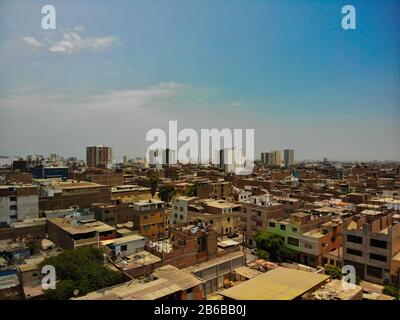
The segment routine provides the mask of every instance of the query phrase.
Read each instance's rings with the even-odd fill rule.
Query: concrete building
[[[246,244],[250,247],[255,247],[255,237],[256,233],[267,229],[268,220],[273,219],[282,219],[284,216],[283,205],[275,201],[268,195],[261,195],[259,196],[250,196],[246,202],[243,202],[242,215],[242,229],[245,233],[245,240]]]
[[[203,181],[205,182],[200,182],[196,183],[197,196],[202,199],[226,199],[232,197],[232,183],[228,181]]]
[[[284,243],[286,247],[300,253],[300,242],[302,234],[312,230],[319,229],[321,225],[331,220],[331,216],[322,216],[322,217],[305,212],[297,212],[290,215],[290,218],[280,219],[282,220],[270,219],[268,222],[267,231],[269,231],[277,234],[284,238]]]
[[[137,235],[131,235],[115,239],[102,241],[102,245],[108,248],[110,257],[113,259],[120,259],[127,256],[132,255],[140,251],[144,250],[146,244],[146,240],[144,237]]]
[[[172,203],[171,219],[171,224],[175,225],[178,224],[183,224],[188,222],[188,208],[190,204],[199,199],[196,197],[180,196],[176,196],[178,197],[175,197]]]
[[[203,280],[203,291],[206,298],[218,291],[224,289],[225,284],[235,280],[236,278],[235,270],[244,266],[246,262],[242,251],[234,251],[195,265],[183,269],[183,271],[187,272]]]
[[[79,182],[71,180],[67,181],[39,181],[41,184],[40,189],[39,210],[48,210],[65,209],[73,207],[77,207],[81,209],[87,208],[91,208],[92,204],[97,203],[111,203],[111,187],[89,182]]]
[[[281,153],[279,150],[273,150],[275,151],[265,152],[261,153],[261,160],[264,165],[269,166],[281,166],[282,162]]]
[[[202,300],[204,296],[202,289],[202,281],[196,277],[170,265],[166,265],[155,270],[151,275],[149,280],[142,281],[138,280],[133,280],[113,287],[102,289],[98,291],[90,293],[82,297],[76,298],[76,300]]]
[[[394,213],[387,214],[379,212],[375,212],[367,215],[362,214],[351,217],[345,221],[344,230],[343,257],[344,265],[353,265],[357,273],[361,278],[371,282],[382,284],[390,283],[394,282],[398,270],[392,270],[396,265],[393,261],[400,250],[400,224],[393,219]]]
[[[209,199],[205,200],[199,201],[189,205],[188,210],[188,219],[193,222],[200,220],[210,224],[213,229],[217,231],[218,235],[225,235],[234,234],[240,232],[241,222],[241,204],[231,202],[223,200],[213,200]]]
[[[177,163],[176,155],[176,151],[168,148],[164,149],[149,150],[147,156],[149,165],[155,166],[159,169],[160,169],[165,165],[173,165]]]
[[[37,179],[58,178],[67,179],[69,176],[69,168],[66,166],[51,166],[39,165],[41,166],[36,166],[31,169],[31,171],[33,178]]]
[[[221,149],[219,153],[219,168],[223,170],[224,170],[225,173],[237,173],[239,172],[241,168],[243,168],[246,160],[244,156],[243,155],[243,150],[238,148],[229,148],[225,149]]]
[[[37,186],[25,184],[27,185],[5,185],[0,186],[0,225],[9,225],[18,221],[26,219],[32,219],[38,217],[39,208],[38,203],[39,203],[38,190]]]
[[[100,247],[100,241],[116,238],[116,229],[99,221],[92,220],[82,221],[66,218],[54,218],[48,220],[47,229],[50,240],[63,249],[73,249],[82,246],[89,246]]]
[[[113,148],[102,145],[97,145],[99,146],[91,146],[86,148],[86,163],[88,168],[102,168],[104,169],[109,167],[112,163],[112,149]]]
[[[169,232],[170,230],[169,238],[167,239],[156,241],[150,241],[147,245],[146,250],[152,254],[160,258],[163,264],[170,264],[178,268],[182,268],[194,265],[208,260],[217,257],[218,252],[216,231],[204,224],[200,224],[196,225],[189,225],[177,228],[170,227]]]
[[[151,200],[143,200],[132,203],[131,205],[134,211],[133,220],[135,228],[139,229],[139,234],[149,240],[155,240],[162,239],[166,237],[166,228],[167,218],[165,210],[165,202],[160,200],[153,199]]]
[[[224,300],[292,300],[299,299],[305,294],[315,291],[320,288],[328,282],[330,277],[326,275],[280,267],[278,267],[242,283],[225,290],[220,293]]]
[[[99,221],[101,221],[109,225],[114,226],[120,224],[126,223],[134,220],[134,216],[135,212],[133,208],[132,208],[130,204],[120,200],[112,200],[111,203],[93,203],[92,206],[94,213],[95,218]]]
[[[324,265],[327,263],[337,265],[337,263],[330,261],[329,256],[341,248],[343,241],[342,225],[342,220],[336,218],[335,220],[329,221],[321,225],[321,227],[301,234],[300,241],[300,262],[306,265],[315,267]]]
[[[294,150],[286,149],[284,151],[284,166],[287,168],[291,167],[294,163]]]
[[[78,181],[85,181],[113,187],[123,185],[124,181],[124,174],[111,171],[112,170],[98,169],[91,169],[84,172],[78,172],[80,173],[74,172],[72,173],[71,178]]]

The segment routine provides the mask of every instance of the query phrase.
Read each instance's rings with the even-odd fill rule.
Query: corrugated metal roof
[[[221,295],[228,298],[236,300],[291,300],[300,296],[329,279],[330,276],[280,267],[255,277],[245,282],[221,292]]]

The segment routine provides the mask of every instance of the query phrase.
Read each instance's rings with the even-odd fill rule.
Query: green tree
[[[171,201],[172,199],[176,194],[176,190],[174,186],[170,185],[164,185],[159,188],[159,196],[161,200],[167,202],[167,203]]]
[[[391,296],[395,298],[398,300],[400,299],[400,290],[393,286],[385,286],[382,291],[383,294]]]
[[[112,270],[104,265],[104,257],[101,249],[90,247],[81,247],[79,248],[66,250],[57,256],[47,258],[39,265],[51,265],[55,267],[57,279],[56,289],[49,289],[44,292],[46,298],[54,300],[64,300],[73,297],[75,292],[78,296],[107,287],[115,285],[123,281],[123,275],[121,272]]]
[[[296,252],[294,250],[287,248],[283,246],[278,250],[278,252],[277,253],[280,259],[292,261],[296,261],[298,260],[297,256],[298,256]]]
[[[324,267],[325,269],[325,274],[331,276],[332,279],[339,279],[339,280],[343,278],[342,270],[340,267],[326,264]]]
[[[270,259],[274,261],[283,261],[281,260],[297,261],[297,253],[293,250],[285,247],[284,238],[281,236],[275,233],[267,231],[262,231],[257,234],[255,238],[258,250],[264,251],[268,254]]]
[[[256,253],[258,257],[265,260],[269,260],[270,258],[270,254],[266,251],[262,249],[257,249],[257,253]]]
[[[255,238],[257,246],[257,248],[266,251],[269,255],[272,260],[278,260],[279,254],[279,250],[283,247],[284,243],[284,239],[280,236],[277,234],[267,231],[262,231],[257,234]]]
[[[149,175],[150,184],[151,194],[153,198],[156,193],[157,189],[159,180],[159,176],[157,172],[153,171],[151,171]]]

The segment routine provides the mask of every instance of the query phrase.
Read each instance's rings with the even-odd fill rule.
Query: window
[[[147,215],[143,215],[143,219],[145,220],[149,218],[148,217]]]
[[[180,215],[180,219],[183,220],[183,215]]]
[[[357,236],[348,234],[347,237],[347,241],[350,242],[354,243],[361,244],[363,243],[362,238],[362,237]]]
[[[269,227],[271,228],[275,228],[275,225],[277,225],[273,222],[269,222]]]
[[[372,253],[370,253],[370,259],[381,261],[385,262],[387,261],[386,256],[381,255]]]
[[[122,245],[121,247],[121,251],[127,251],[127,245]]]
[[[179,209],[182,213],[183,211],[183,207],[180,207]]]
[[[287,243],[290,245],[294,246],[299,247],[299,239],[291,237],[288,237],[287,239]]]
[[[213,220],[210,220],[210,224],[213,224]]]
[[[16,201],[17,199],[17,197],[15,196],[10,196],[10,201]]]
[[[308,243],[305,243],[305,248],[310,249],[312,249],[312,245]]]
[[[362,256],[362,252],[360,250],[350,249],[352,248],[347,248],[347,253],[353,255],[360,256],[360,257]]]
[[[295,233],[299,230],[295,227],[292,227],[292,232],[296,232]]]
[[[280,225],[280,229],[282,230],[286,230],[286,226],[284,225]]]
[[[370,246],[386,249],[387,249],[387,241],[385,241],[374,239],[370,239]]]
[[[11,205],[10,208],[10,210],[17,210],[17,206],[15,205]]]
[[[370,266],[367,265],[367,275],[380,279],[382,278],[382,274],[383,272],[381,268],[378,268]]]
[[[179,209],[178,208],[175,204],[174,209],[175,210]]]
[[[230,218],[227,218],[227,222],[230,222]]]
[[[175,213],[174,216],[176,219],[178,216],[178,214]]]

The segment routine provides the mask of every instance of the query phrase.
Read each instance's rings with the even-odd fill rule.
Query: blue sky
[[[320,159],[324,157],[346,160],[400,160],[400,3],[396,1],[297,1],[293,0],[211,1],[161,1],[117,1],[1,1],[0,6],[0,133],[0,154],[57,153],[84,157],[84,146],[102,143],[112,145],[116,155],[142,156],[146,148],[145,135],[149,129],[157,127],[166,128],[169,120],[179,120],[179,128],[255,128],[256,153],[273,149],[294,148],[296,159]],[[41,30],[41,7],[47,4],[55,5],[57,17],[57,30]],[[341,7],[350,3],[356,8],[357,30],[343,30],[341,26]]]

